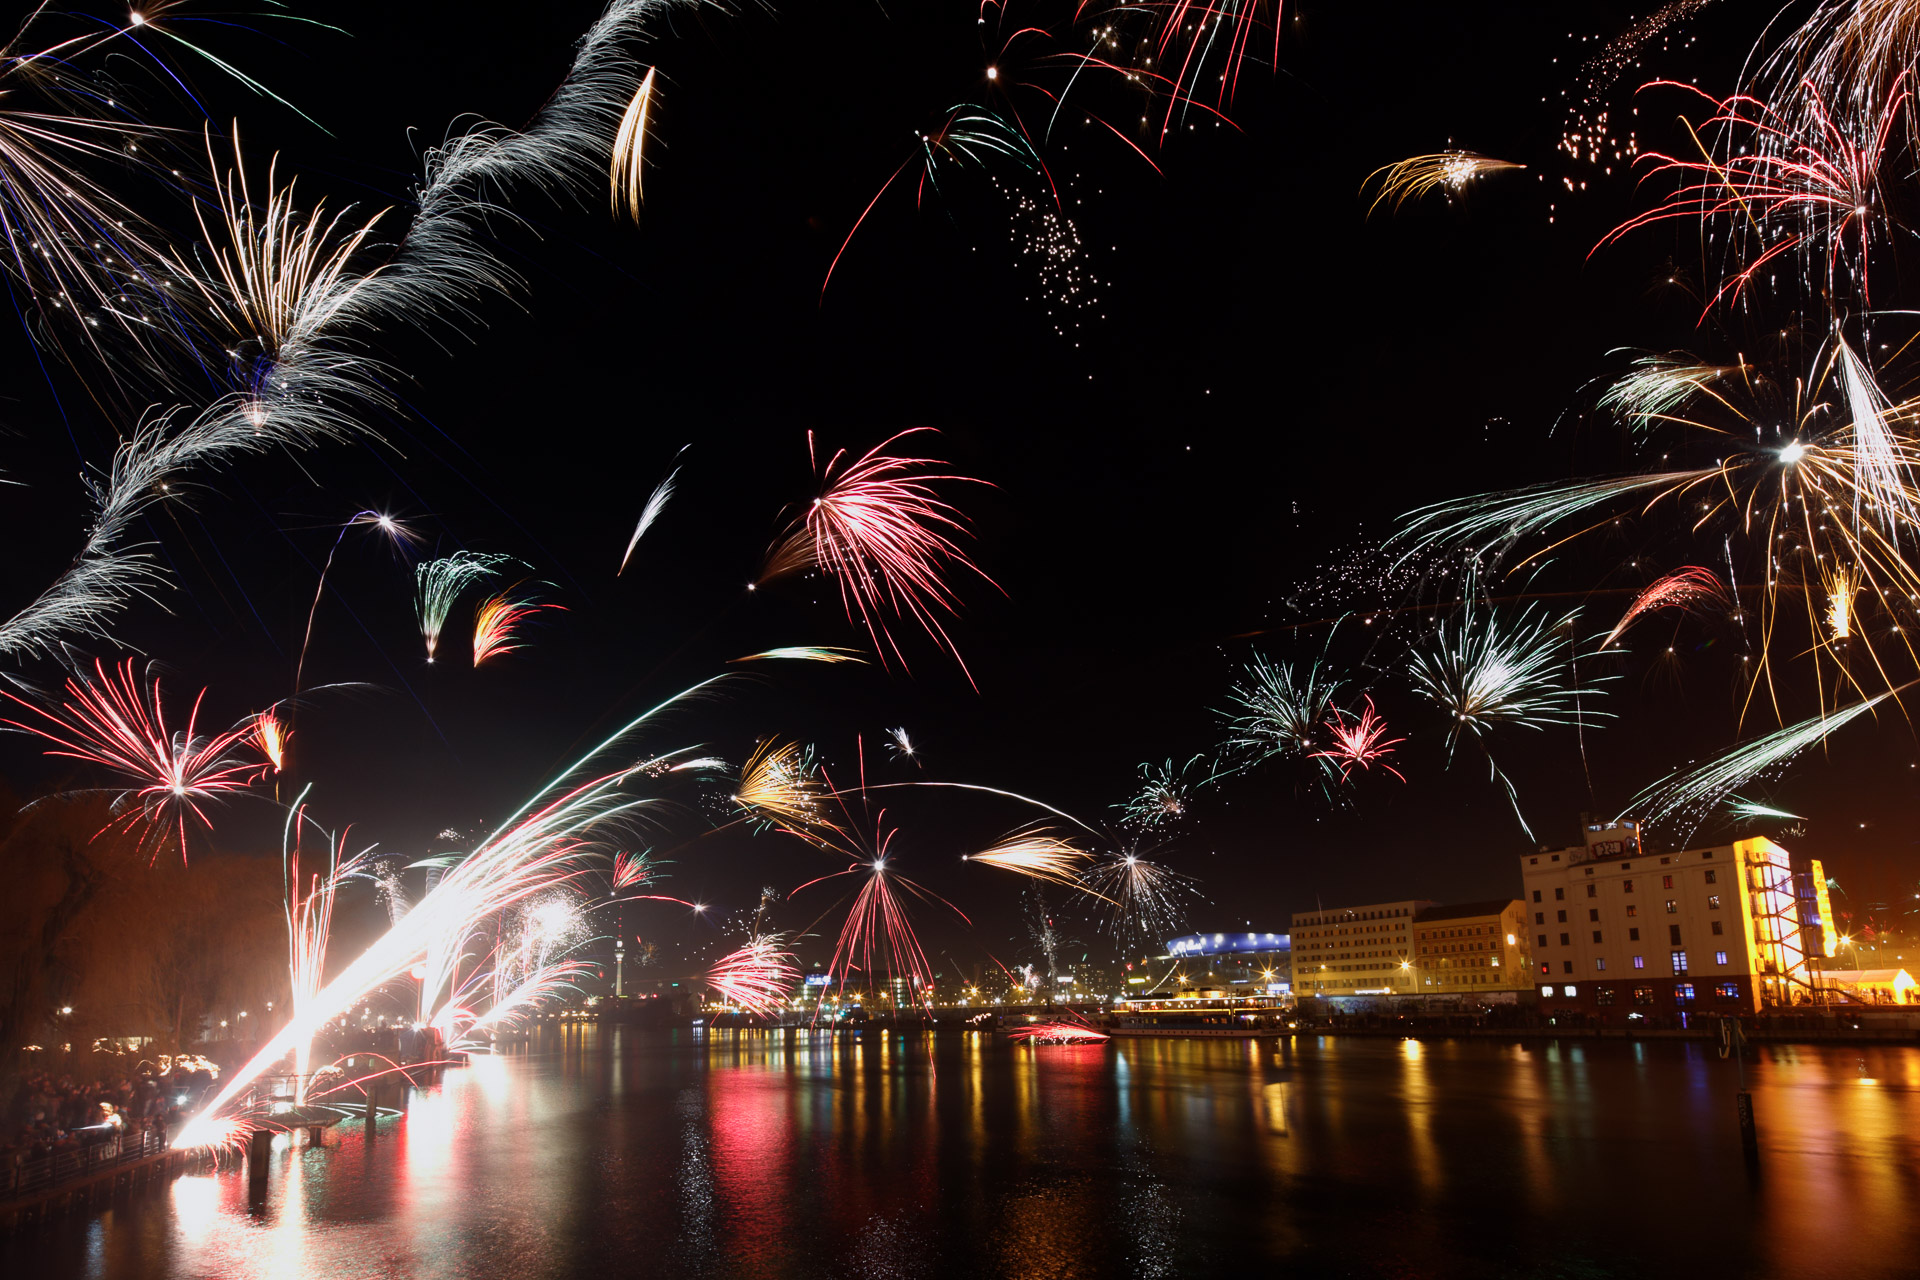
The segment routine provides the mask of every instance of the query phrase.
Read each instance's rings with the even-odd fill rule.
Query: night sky
[[[1144,161],[1068,101],[1044,156],[1081,245],[1077,303],[1053,306],[1023,243],[1053,206],[1042,178],[1014,167],[953,172],[916,204],[910,171],[873,206],[821,295],[828,264],[876,191],[989,66],[973,3],[836,2],[680,13],[639,56],[663,77],[641,226],[613,223],[600,188],[558,201],[517,190],[496,228],[527,289],[464,320],[374,340],[405,410],[373,425],[384,439],[241,463],[149,521],[176,584],[83,653],[156,658],[177,701],[207,685],[205,718],[221,725],[287,693],[319,566],[343,521],[363,508],[400,515],[442,553],[460,546],[523,558],[553,604],[525,650],[473,671],[462,639],[429,671],[412,625],[410,569],[377,537],[348,533],[319,607],[304,684],[327,685],[298,714],[298,773],[321,821],[393,850],[424,850],[442,829],[487,830],[601,733],[742,655],[781,644],[869,646],[821,578],[743,591],[785,515],[814,491],[806,443],[863,450],[906,427],[936,427],[917,447],[992,485],[954,486],[984,579],[955,576],[965,609],[950,631],[976,685],[910,625],[898,629],[911,669],[764,663],[722,698],[675,713],[654,745],[702,744],[736,762],[765,734],[813,742],[838,781],[900,781],[933,777],[1022,791],[1096,822],[1133,790],[1138,766],[1213,752],[1227,689],[1248,657],[1329,657],[1408,739],[1397,761],[1408,782],[1373,774],[1330,801],[1296,771],[1258,768],[1205,792],[1158,858],[1201,881],[1191,925],[1275,928],[1316,901],[1473,900],[1519,892],[1516,857],[1532,847],[1476,748],[1447,759],[1444,719],[1394,678],[1395,653],[1319,620],[1415,598],[1337,567],[1428,501],[1623,467],[1614,432],[1586,422],[1594,380],[1625,368],[1616,348],[1742,351],[1753,335],[1696,325],[1699,251],[1683,231],[1653,231],[1587,257],[1604,232],[1645,204],[1623,171],[1604,177],[1555,151],[1576,68],[1634,15],[1605,5],[1292,6],[1277,73],[1250,67],[1223,127],[1202,116]],[[190,81],[216,131],[236,116],[255,165],[276,152],[308,201],[404,203],[424,148],[467,114],[521,124],[562,76],[594,0],[532,6],[331,4],[335,32],[264,20],[194,33],[326,129],[199,66]],[[1643,785],[1741,736],[1733,631],[1662,614],[1607,668],[1609,724],[1492,738],[1539,842],[1572,843],[1582,810],[1613,817]],[[85,516],[77,463],[103,463],[124,410],[90,401],[78,371],[40,364],[18,330],[5,353],[9,547],[6,606],[27,600],[72,553]],[[1818,857],[1863,900],[1913,892],[1915,735],[1899,714],[1853,728],[1749,794],[1808,817],[1792,849]],[[888,796],[902,867],[974,917],[973,933],[923,917],[952,955],[1006,954],[1023,883],[956,859],[1035,815],[982,796]],[[675,853],[663,891],[737,910],[840,865],[786,838],[732,833]],[[1631,529],[1556,560],[1529,584],[1597,631],[1679,553]],[[1530,166],[1369,220],[1360,185],[1380,165],[1454,144]],[[1683,49],[1684,35],[1612,94],[1620,112],[1653,73],[1729,92],[1736,67]],[[223,809],[210,847],[235,855],[277,850],[276,811],[242,799]],[[20,795],[99,781],[8,737],[0,767]],[[684,445],[678,493],[622,577],[612,574],[642,504]],[[629,933],[705,937],[664,903],[630,911]],[[1641,97],[1642,145],[1674,145],[1673,100]],[[1729,11],[1695,20],[1724,49],[1744,49],[1757,19]],[[779,910],[784,928],[830,913],[840,889],[815,888]],[[200,146],[193,104],[154,93],[190,148]],[[923,766],[892,759],[883,742],[893,725],[910,730]],[[1108,84],[1083,101],[1124,124],[1129,100]],[[688,793],[682,835],[700,829],[699,793]],[[45,687],[58,669],[39,661],[22,674]]]

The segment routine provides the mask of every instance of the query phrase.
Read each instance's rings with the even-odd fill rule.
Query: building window
[[[1603,987],[1597,989],[1595,995],[1596,1004],[1603,1006],[1612,1005],[1615,993],[1612,987]]]
[[[1674,887],[1672,875],[1664,875],[1662,878],[1662,888],[1670,890]]]
[[[1555,892],[1555,896],[1556,900],[1564,900],[1564,887],[1556,887]]]
[[[1591,883],[1586,886],[1587,892],[1588,898],[1597,897],[1597,885]]]
[[[1728,963],[1728,957],[1726,951],[1715,951],[1715,964],[1723,966]]]
[[[1688,973],[1688,961],[1686,952],[1682,950],[1671,951],[1672,972],[1676,975],[1682,975]]]
[[[1629,928],[1629,941],[1640,941],[1638,927]]]
[[[1719,910],[1721,905],[1721,900],[1719,895],[1710,895],[1708,899],[1708,906],[1710,910]]]
[[[1590,909],[1589,916],[1591,922],[1598,922],[1599,918],[1599,914],[1597,909]]]
[[[1623,882],[1623,892],[1630,894],[1634,891],[1633,882],[1630,878]]]
[[[1550,962],[1543,962],[1540,965],[1540,972],[1543,974],[1548,974],[1551,972],[1550,967]],[[1550,989],[1545,993],[1550,994]]]
[[[1637,970],[1645,969],[1644,957],[1639,955],[1634,955],[1632,963],[1632,967]]]
[[[1535,913],[1536,925],[1542,925],[1545,923],[1545,919],[1544,912]]]
[[[1708,885],[1717,883],[1717,874],[1715,869],[1707,869],[1705,872],[1705,881]]]
[[[1543,948],[1548,945],[1548,937],[1545,933],[1538,935],[1538,945]]]
[[[1594,962],[1596,971],[1605,971],[1606,967],[1605,959],[1602,957],[1596,957]]]
[[[1551,984],[1543,984],[1541,988],[1541,995],[1544,997],[1552,997],[1554,989]]]
[[[1677,914],[1677,904],[1675,900],[1665,900],[1665,910],[1667,914]]]
[[[1563,962],[1563,972],[1569,975],[1573,973],[1574,968],[1572,960],[1567,960]]]
[[[1626,908],[1626,915],[1631,918],[1637,917],[1637,906],[1634,904],[1628,904]]]
[[[1711,922],[1711,934],[1716,935],[1723,935],[1723,922],[1716,920]]]
[[[1594,930],[1592,933],[1592,939],[1594,944],[1600,944],[1602,941],[1602,931],[1598,930]]]
[[[1670,942],[1670,946],[1677,947],[1681,944],[1680,931],[1680,927],[1677,925],[1669,925]]]
[[[1637,1005],[1651,1005],[1654,1000],[1654,992],[1652,987],[1634,987],[1633,992],[1633,1002]]]
[[[1716,998],[1725,1000],[1740,999],[1740,994],[1739,984],[1734,982],[1724,982],[1715,985],[1714,992]]]
[[[1691,1003],[1694,998],[1694,989],[1692,983],[1675,983],[1674,997],[1677,1003]]]
[[[1532,891],[1532,901],[1539,903],[1542,899],[1541,891],[1537,889]],[[1537,859],[1533,860],[1537,863]]]
[[[1565,985],[1562,989],[1564,997],[1569,998],[1577,998],[1577,987],[1573,985]]]
[[[1559,936],[1559,944],[1562,946],[1570,946],[1570,937],[1568,933],[1562,932]]]
[[[1557,920],[1559,923],[1563,923],[1567,922],[1567,914],[1564,909],[1557,912]]]

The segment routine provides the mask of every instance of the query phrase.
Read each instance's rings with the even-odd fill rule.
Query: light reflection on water
[[[1014,1046],[990,1037],[727,1033],[646,1035],[587,1027],[553,1033],[534,1053],[479,1061],[413,1093],[406,1117],[341,1125],[315,1150],[301,1138],[276,1141],[265,1211],[250,1214],[243,1173],[198,1176],[0,1241],[0,1273],[30,1277],[535,1277],[581,1275],[878,1277],[1289,1274],[1873,1277],[1910,1274],[1920,1234],[1920,1050],[1780,1047],[1745,1067],[1764,1147],[1757,1174],[1743,1164],[1734,1118],[1735,1065],[1691,1044],[1506,1043],[1305,1037],[1293,1042],[1134,1040],[1103,1046]]]

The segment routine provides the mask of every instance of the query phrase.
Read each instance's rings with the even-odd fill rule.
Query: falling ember
[[[473,665],[477,667],[490,658],[523,648],[524,644],[516,634],[520,625],[544,609],[564,611],[564,606],[535,603],[529,600],[513,598],[507,591],[487,598],[476,611],[473,647]]]

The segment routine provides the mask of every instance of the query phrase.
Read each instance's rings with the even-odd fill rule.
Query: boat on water
[[[1244,1038],[1282,1035],[1294,1025],[1292,1000],[1288,996],[1239,994],[1223,988],[1182,989],[1170,995],[1143,996],[1119,1001],[1100,1026],[1115,1037],[1139,1036]]]

